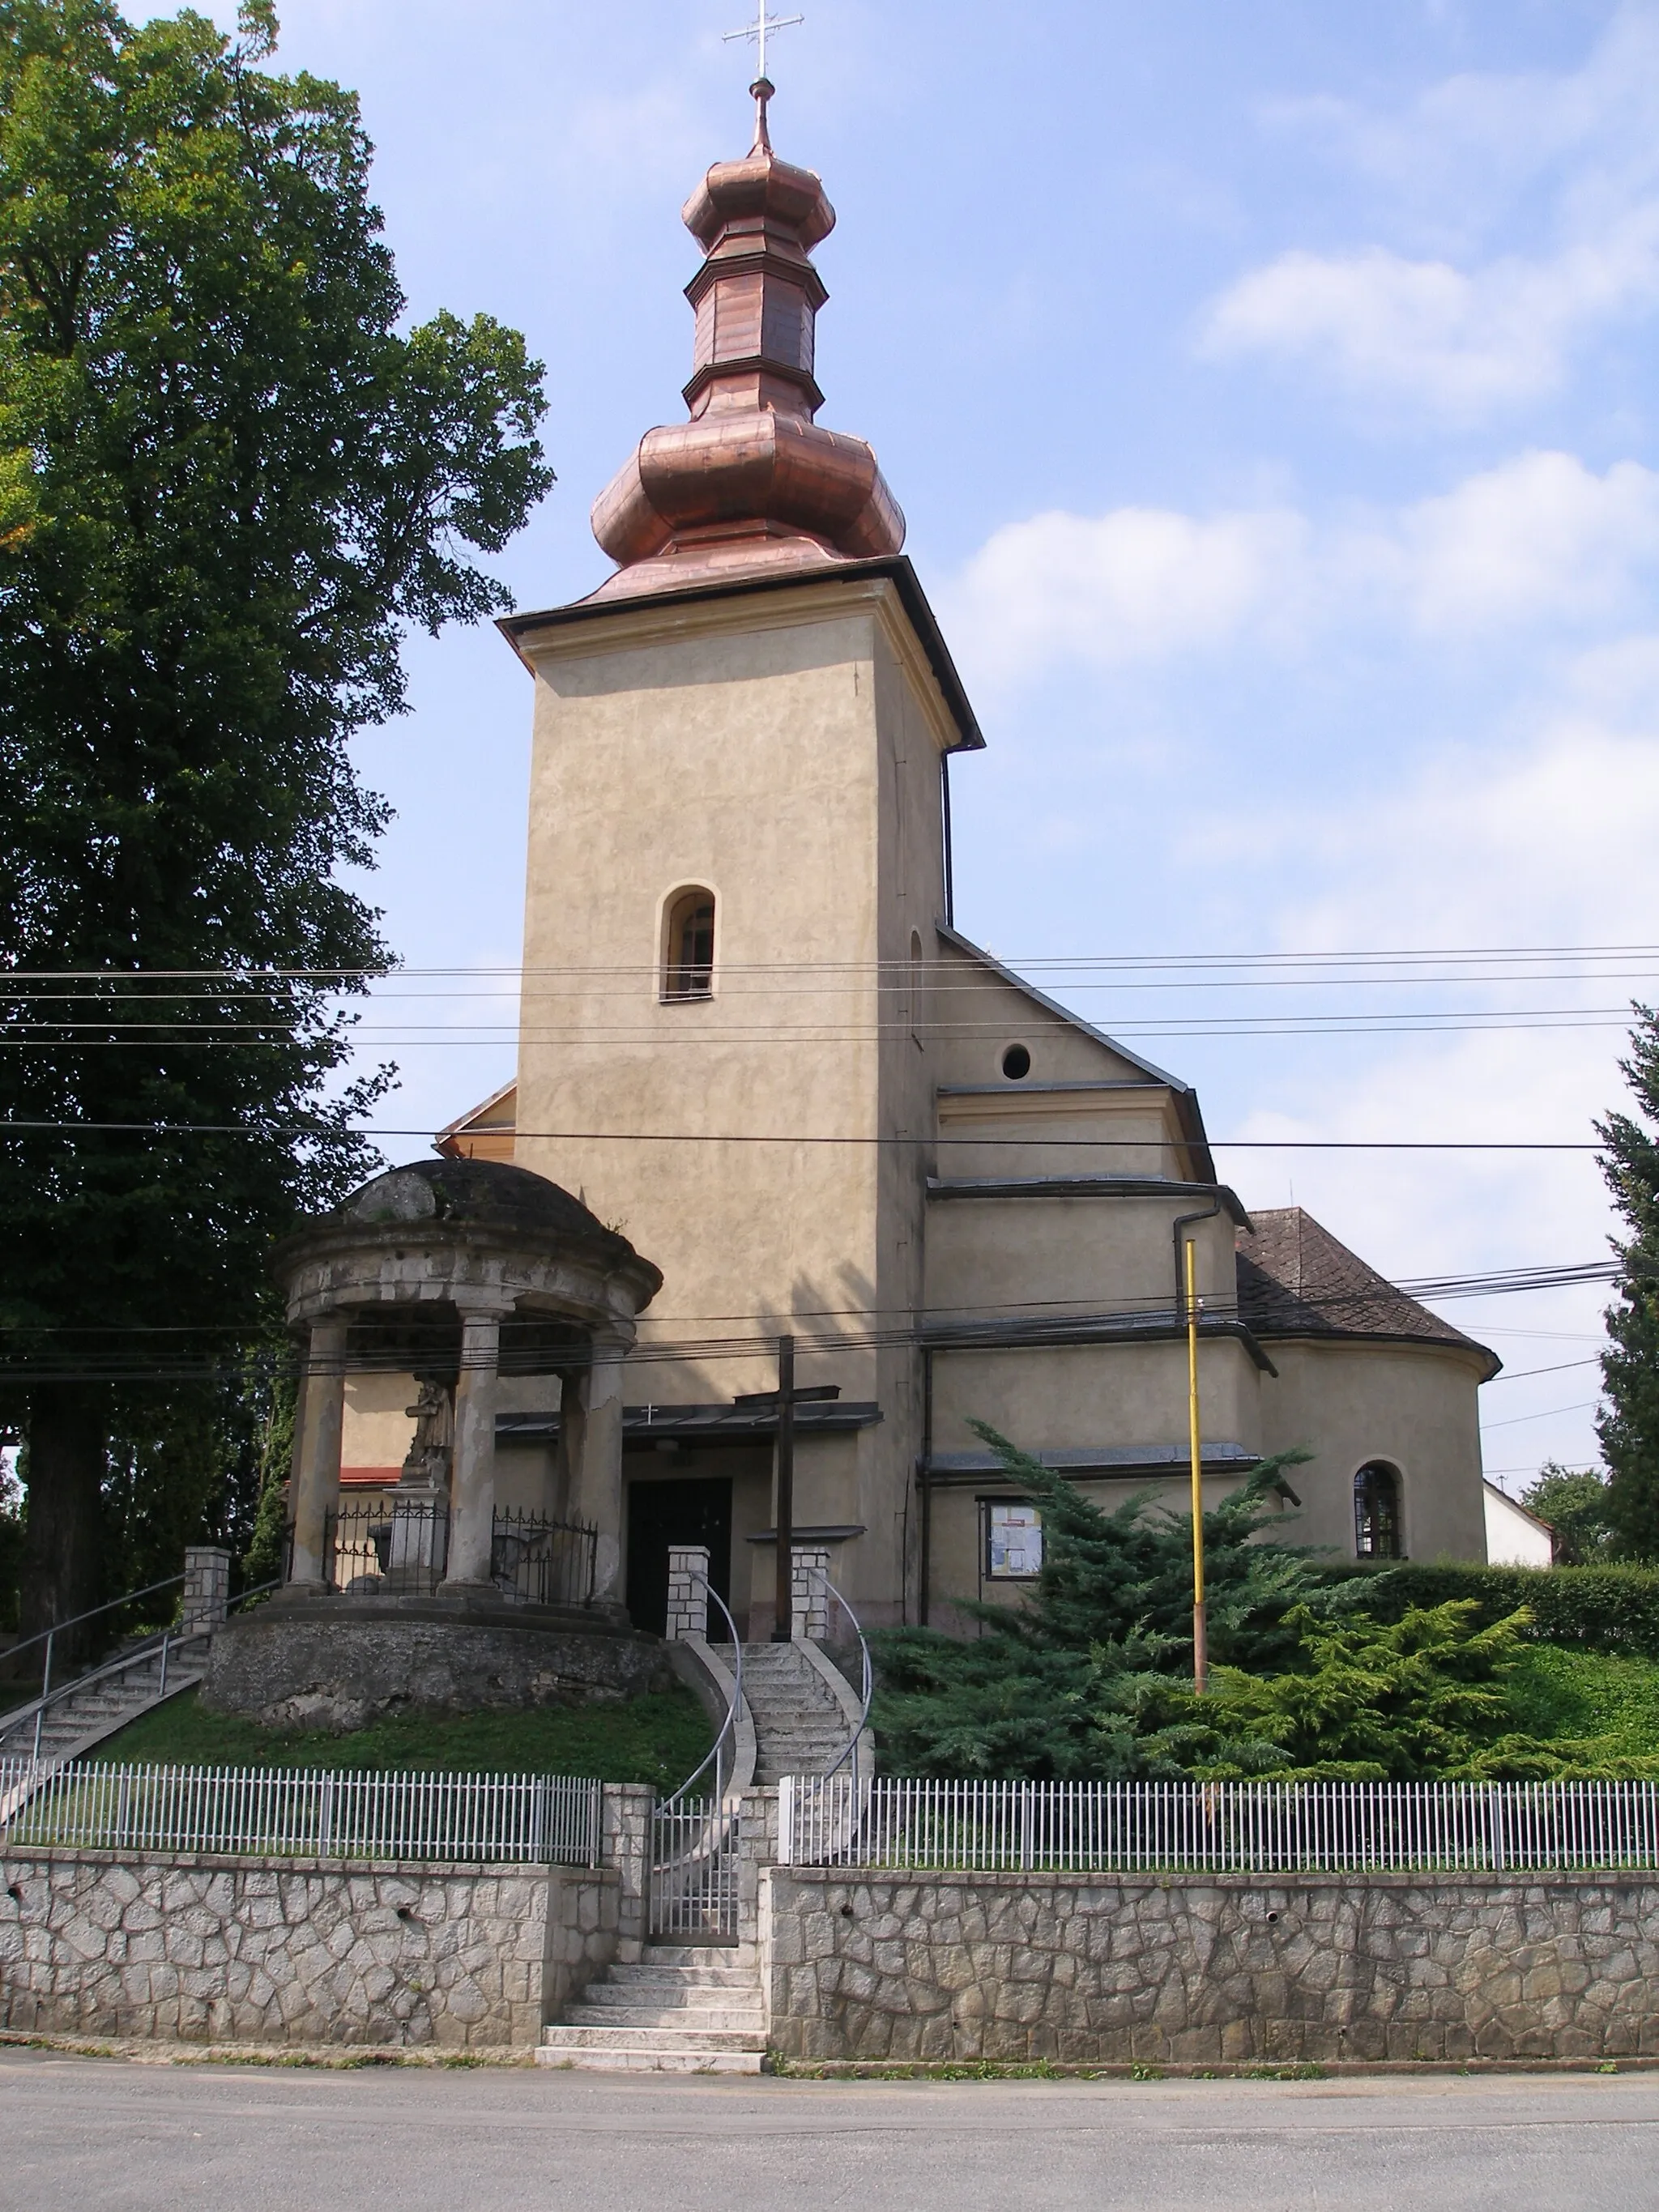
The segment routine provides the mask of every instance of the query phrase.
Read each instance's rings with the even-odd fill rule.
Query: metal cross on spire
[[[723,34],[725,43],[741,39],[757,45],[757,75],[750,88],[757,100],[757,130],[755,151],[771,152],[766,106],[774,89],[767,72],[767,43],[768,34],[801,24],[805,18],[799,14],[783,18],[769,15],[766,0],[757,0],[757,19],[753,24]]]
[[[757,19],[754,23],[723,34],[724,43],[741,39],[757,45],[757,79],[767,79],[767,40],[769,33],[803,24],[805,17],[799,14],[787,17],[777,17],[768,15],[767,0],[757,0]]]

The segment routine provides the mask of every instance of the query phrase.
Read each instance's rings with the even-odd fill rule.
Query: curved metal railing
[[[858,1777],[860,1747],[866,1733],[873,1694],[873,1666],[866,1637],[851,1605],[829,1579],[827,1570],[815,1567],[811,1571],[822,1583],[826,1596],[834,1599],[850,1625],[860,1649],[861,1663],[861,1709],[857,1726],[840,1756],[826,1771],[830,1776],[839,1772],[850,1759],[855,1784]]]
[[[666,1812],[678,1810],[712,1761],[715,1766],[715,1792],[723,1803],[732,1768],[730,1763],[734,1751],[738,1717],[743,1708],[743,1648],[731,1610],[703,1575],[694,1572],[694,1580],[702,1584],[708,1597],[717,1606],[730,1632],[734,1656],[733,1686],[726,1716],[714,1744],[695,1771],[659,1809]]]
[[[730,1609],[700,1572],[693,1577],[719,1608],[731,1633],[735,1660],[726,1712],[712,1747],[678,1791],[654,1808],[652,1827],[649,1929],[653,1939],[736,1943],[739,1934],[741,1802],[728,1795],[739,1718],[744,1706],[742,1647]],[[712,1795],[706,1797],[692,1794],[713,1765]]]

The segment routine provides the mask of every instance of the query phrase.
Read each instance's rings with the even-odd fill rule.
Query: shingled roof
[[[1502,1364],[1496,1356],[1397,1288],[1341,1243],[1302,1207],[1252,1211],[1253,1229],[1236,1232],[1238,1317],[1260,1338],[1319,1337],[1358,1340],[1419,1340],[1467,1349],[1484,1355],[1494,1374]]]

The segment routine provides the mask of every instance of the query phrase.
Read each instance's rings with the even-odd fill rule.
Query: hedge
[[[1317,1570],[1322,1580],[1362,1583],[1364,1608],[1382,1620],[1395,1620],[1409,1607],[1435,1606],[1454,1599],[1474,1599],[1483,1626],[1524,1607],[1533,1615],[1532,1639],[1570,1648],[1659,1657],[1659,1569],[1638,1565],[1525,1567],[1504,1565],[1401,1564],[1389,1568],[1357,1565],[1323,1565]]]

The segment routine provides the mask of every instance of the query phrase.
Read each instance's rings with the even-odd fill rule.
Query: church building
[[[958,1601],[1017,1593],[1041,1560],[1041,1522],[970,1424],[985,1421],[1111,1506],[1148,1487],[1186,1510],[1189,1426],[1183,1250],[1195,1248],[1204,1484],[1212,1504],[1269,1453],[1299,1445],[1313,1455],[1280,1488],[1289,1535],[1339,1557],[1485,1558],[1485,1506],[1476,1395],[1498,1359],[1388,1283],[1300,1208],[1257,1212],[1218,1179],[1193,1088],[1072,1013],[976,946],[957,922],[950,854],[950,788],[986,741],[903,544],[904,518],[866,443],[819,424],[814,320],[827,295],[811,257],[836,220],[817,175],[773,154],[763,77],[751,152],[711,167],[683,212],[705,258],[688,287],[696,329],[686,422],[650,429],[593,507],[593,531],[616,570],[585,599],[501,623],[534,690],[523,989],[517,1080],[440,1133],[440,1153],[517,1163],[563,1186],[662,1272],[623,1364],[623,1491],[613,1585],[641,1626],[661,1629],[669,1543],[708,1543],[713,1579],[752,1638],[773,1620],[776,1340],[797,1340],[795,1540],[827,1551],[831,1577],[866,1625],[958,1622]],[[564,1403],[556,1378],[501,1379],[496,1491],[506,1504],[559,1511]],[[412,1379],[364,1372],[348,1382],[343,1480],[367,1494],[393,1483],[411,1440]]]

